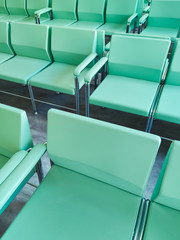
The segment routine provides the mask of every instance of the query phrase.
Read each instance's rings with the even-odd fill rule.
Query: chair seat
[[[52,64],[30,80],[30,85],[50,90],[55,91],[59,91],[68,94],[74,95],[75,93],[75,85],[74,74],[73,76],[74,70],[78,66],[55,62]],[[84,84],[84,76],[86,73],[88,69],[85,69],[81,74],[79,78],[79,88],[81,88]]]
[[[148,26],[146,29],[145,28],[141,34],[142,35],[146,35],[146,36],[150,35],[151,37],[151,35],[155,36],[170,37],[172,41],[176,41],[175,40],[178,36],[179,29],[175,28],[171,28],[159,27],[154,27]]]
[[[17,22],[28,23],[37,23],[35,21],[35,17],[27,17],[23,19]],[[43,23],[49,20],[49,19],[45,17],[41,17],[41,23]]]
[[[5,53],[0,52],[0,64],[4,62],[13,57],[13,55]]]
[[[169,85],[165,85],[161,95],[157,109],[155,113],[155,118],[175,123],[180,124],[180,109],[179,105],[180,99],[180,86]]]
[[[148,116],[152,104],[158,87],[158,83],[144,80],[136,79],[120,76],[108,75],[100,85],[95,90],[90,97],[90,104],[98,105],[101,106],[127,112],[144,116]]]
[[[0,154],[0,169],[4,166],[9,159],[9,158]]]
[[[43,60],[32,58],[25,57],[21,56],[15,56],[15,57],[8,61],[0,65],[0,78],[6,80],[14,82],[23,84],[27,84],[28,80],[33,76],[50,64],[50,62]]]
[[[180,218],[180,212],[171,208],[161,205],[155,203],[151,203],[147,221],[146,228],[143,240],[159,240],[163,239],[164,240],[168,240],[172,239],[175,240],[179,240],[180,238],[180,230],[179,226]]]
[[[21,15],[7,15],[3,16],[1,19],[0,17],[0,21],[11,22],[19,21],[23,19],[27,18],[27,16]]]
[[[98,29],[98,30],[102,30],[105,31],[106,36],[107,35],[111,35],[121,33],[126,33],[127,25],[127,23],[118,24],[112,23],[106,23],[99,28]]]
[[[42,23],[42,24],[50,26],[63,27],[68,26],[76,22],[76,20],[61,19],[53,19],[53,20],[45,22]]]
[[[15,220],[5,234],[2,239],[35,240],[43,239],[44,240],[55,239],[72,240],[70,239],[87,240],[107,240],[111,239],[116,240],[123,239],[130,240],[132,236],[141,199],[137,196],[131,194],[109,185],[85,176],[63,168],[56,165],[54,165],[42,183],[38,188],[35,193]]]
[[[71,28],[86,29],[94,30],[100,27],[103,23],[101,22],[97,22],[83,21],[78,21],[76,22],[70,26]]]

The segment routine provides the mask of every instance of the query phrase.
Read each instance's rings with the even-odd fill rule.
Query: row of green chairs
[[[33,107],[35,113],[37,113],[32,86],[38,87],[71,95],[76,95],[76,105],[77,113],[80,113],[79,100],[79,90],[84,84],[84,76],[89,68],[86,66],[94,64],[97,58],[102,57],[104,45],[104,31],[95,31],[60,28],[52,28],[51,32],[48,26],[19,23],[11,23],[11,30],[8,22],[0,22],[0,29],[1,33],[0,38],[0,78],[6,80],[24,85],[28,85]]]
[[[150,133],[154,118],[175,123],[180,124],[180,113],[178,103],[180,99],[180,68],[179,64],[180,58],[180,42],[178,39],[175,43],[169,67],[169,59],[167,58],[171,42],[169,39],[164,38],[164,39],[135,35],[113,35],[110,45],[109,57],[103,57],[97,62],[85,76],[86,98],[86,116],[89,116],[89,104],[95,105],[122,111],[143,116],[148,117],[146,131]],[[93,78],[106,64],[108,69],[108,74],[99,86],[90,95],[90,83]]]
[[[142,35],[147,35],[154,36],[152,35],[159,36],[165,36],[170,37],[173,42],[178,36],[179,38],[180,22],[180,17],[179,13],[180,9],[180,1],[178,0],[153,0],[151,5],[151,9],[150,14],[146,14],[142,16],[142,17],[139,21],[140,25],[139,26],[139,33]],[[148,26],[142,31],[142,26],[144,23]]]
[[[37,1],[29,0],[1,0],[0,11],[0,21],[18,21],[32,23],[36,21],[36,23],[43,24],[50,26],[57,26],[62,27],[71,25],[72,27],[76,28],[95,29],[99,28],[105,31],[107,35],[111,35],[117,33],[124,32],[128,32],[134,28],[134,32],[137,22],[137,18],[141,16],[144,6],[144,0],[90,0],[51,0],[49,4],[49,0],[41,0]]]
[[[20,240],[59,239],[101,239],[106,240],[131,239],[178,240],[180,236],[179,225],[180,212],[179,169],[180,142],[173,142],[168,153],[152,197],[152,202],[143,198],[144,193],[161,141],[160,137],[135,130],[61,111],[52,109],[48,113],[47,146],[47,152],[53,164],[49,172],[31,198],[19,214],[1,239],[5,240],[16,239]],[[11,195],[12,178],[16,172],[21,173],[25,176],[24,170],[33,168],[32,164],[42,157],[46,145],[40,144],[32,149],[17,167],[9,173],[4,183],[0,184],[0,200],[4,196],[1,191],[3,184],[7,183],[4,188]],[[25,115],[24,111],[2,106],[0,106],[14,112],[20,111]],[[37,146],[41,146],[41,151],[37,151]],[[20,178],[19,183],[23,180]]]

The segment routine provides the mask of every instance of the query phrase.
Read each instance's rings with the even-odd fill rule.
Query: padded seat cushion
[[[103,23],[101,22],[85,21],[80,21],[76,22],[70,26],[71,28],[86,29],[94,30],[100,27]]]
[[[27,84],[28,80],[37,73],[49,65],[49,62],[47,61],[34,58],[25,57],[21,56],[15,56],[15,57],[8,61],[0,65],[0,78],[6,80],[22,84]]]
[[[163,120],[180,124],[180,109],[179,105],[180,99],[180,86],[170,85],[165,85],[162,92],[157,109],[155,113],[155,118]]]
[[[23,19],[27,18],[27,16],[21,15],[7,15],[3,16],[0,20],[1,21],[10,22],[14,22],[19,21]]]
[[[148,36],[148,35],[152,36],[151,35],[157,36],[170,37],[172,41],[175,41],[178,36],[179,29],[175,28],[169,28],[161,27],[157,27],[147,26],[147,28],[143,30],[144,31],[140,34],[143,35]]]
[[[105,24],[101,26],[98,30],[102,30],[105,31],[106,36],[107,35],[111,35],[121,33],[126,33],[127,25],[127,23],[118,24],[116,23],[105,23]]]
[[[75,85],[74,74],[73,76],[74,70],[78,66],[55,62],[52,64],[30,80],[30,85],[54,91],[58,91],[69,94],[74,95],[75,93]],[[89,69],[85,69],[80,75],[79,80],[79,87],[81,88],[84,84],[84,76],[88,70]]]
[[[76,22],[76,20],[72,20],[68,19],[70,20],[66,19],[53,19],[53,20],[45,22],[42,23],[42,24],[50,26],[62,27],[66,27]]]
[[[122,111],[128,112],[145,116],[148,116],[152,104],[158,87],[158,83],[154,82],[137,79],[130,78],[121,76],[108,75],[95,91],[94,91],[90,97],[90,104],[93,104]]]
[[[180,238],[180,230],[179,226],[180,218],[180,212],[162,205],[154,203],[151,203],[148,215],[147,223],[146,224],[146,228],[143,240],[168,240],[172,239],[175,240],[179,240]]]
[[[28,23],[35,23],[33,24],[37,23],[35,21],[35,17],[27,17],[17,22]],[[41,17],[40,21],[42,22],[40,23],[43,23],[49,20],[49,19],[45,17]]]
[[[141,198],[124,191],[93,179],[58,166],[54,165],[42,183],[17,217],[3,237],[2,240],[10,239],[27,240],[37,240],[41,239],[45,240],[54,239],[61,239],[65,240],[78,239],[83,239],[90,240],[94,239],[103,240],[107,240],[111,239],[116,240],[123,239],[130,240],[132,236],[135,223]]]
[[[0,52],[0,64],[4,62],[13,57],[13,55],[5,53]]]

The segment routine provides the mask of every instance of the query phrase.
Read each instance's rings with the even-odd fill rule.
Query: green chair
[[[141,217],[144,200],[142,198],[160,143],[159,137],[119,126],[56,110],[50,110],[48,116],[47,150],[53,165],[48,174],[2,238],[2,240],[14,239],[23,240],[53,239],[104,240],[116,240],[123,239],[130,240],[136,234],[135,225],[137,228],[137,216]]]
[[[11,23],[11,40],[12,46],[15,52],[16,56],[0,65],[0,79],[6,80],[25,85],[28,85],[30,96],[32,100],[32,103],[34,103],[33,99],[33,95],[31,87],[28,83],[30,78],[51,64],[51,55],[49,51],[49,30],[48,26],[41,26],[33,24]],[[35,113],[36,111],[35,106],[33,105]]]
[[[178,0],[156,0],[152,2],[150,14],[145,14],[139,21],[140,24],[139,29],[139,33],[146,35],[169,36],[171,39],[173,42],[179,36],[180,20],[179,10],[180,8],[180,1]],[[142,26],[146,21],[147,20],[148,21],[148,25],[142,32]]]
[[[0,64],[12,58],[13,56],[14,58],[14,54],[10,43],[10,32],[9,23],[7,22],[0,22]]]
[[[27,117],[25,111],[4,105],[0,103],[0,214],[4,211],[9,204],[29,179],[35,172],[35,167],[43,153],[45,152],[46,148],[43,144],[37,144],[32,151],[28,148],[32,148],[33,144]],[[39,174],[40,180],[43,179]],[[38,167],[40,171],[40,167],[38,163]]]
[[[147,220],[146,227],[144,231],[144,235],[143,240],[170,240],[168,239],[179,240],[180,238],[180,230],[179,226],[180,216],[180,191],[179,187],[180,181],[180,177],[179,173],[180,163],[179,159],[180,157],[180,142],[176,141],[172,143],[172,144],[166,158],[162,169],[156,186],[151,199],[151,203],[148,211],[149,202],[146,206],[146,212],[148,212],[147,216]],[[145,225],[146,218],[144,218],[143,225]],[[143,230],[141,235],[143,237]]]
[[[180,60],[180,40],[176,40],[173,52],[173,55],[165,83],[154,115],[154,118],[179,124],[180,124],[180,115],[179,104],[178,104],[180,100],[180,68],[179,64]]]
[[[42,15],[49,13],[49,21],[42,23],[50,26],[58,26],[62,27],[71,25],[72,24],[77,21],[76,11],[77,5],[77,0],[65,0],[67,1],[61,0],[51,0],[51,8],[44,8],[35,12],[36,21],[39,25],[41,22]]]
[[[78,0],[78,7],[77,12],[78,20],[79,21],[69,26],[73,28],[84,29],[89,29],[93,30],[99,28],[104,22],[104,13],[106,0],[90,0],[92,1],[86,0]]]
[[[138,0],[107,0],[107,3],[105,17],[105,24],[98,29],[101,30],[105,31],[106,35],[111,35],[119,33],[125,33],[131,31],[134,27],[134,33],[138,16],[137,9]]]
[[[0,3],[0,18],[6,16],[8,13],[5,2],[5,0],[1,0]]]
[[[161,84],[164,80],[164,73],[167,68],[167,56],[171,42],[167,39],[150,38],[146,37],[131,36],[123,34],[123,35],[112,36],[109,55],[109,59],[105,56],[85,75],[86,89],[85,99],[86,103],[86,115],[89,116],[89,103],[95,105],[122,111],[143,116],[148,117],[148,122],[146,131],[148,131],[150,121],[152,113],[161,88]],[[90,96],[90,84],[92,79],[97,73],[108,61],[108,74],[102,82]]]
[[[52,28],[51,49],[54,61],[49,67],[45,69],[35,76],[30,79],[30,85],[33,86],[72,95],[75,95],[76,99],[76,108],[78,115],[80,112],[79,91],[84,84],[84,77],[89,69],[88,67],[92,65],[98,57],[102,56],[103,46],[104,33],[100,30],[99,32],[87,30],[66,28],[56,28]]]

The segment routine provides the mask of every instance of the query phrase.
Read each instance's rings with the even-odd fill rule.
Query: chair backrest
[[[180,6],[180,1],[178,0],[154,0],[153,2],[152,0],[150,15],[149,17],[148,24],[152,26],[162,27],[179,28],[180,24],[180,16],[179,12]]]
[[[77,0],[52,0],[53,17],[58,19],[68,19],[75,20],[77,19],[76,12],[77,4]]]
[[[6,0],[6,6],[9,13],[15,15],[26,15],[24,16],[28,15],[26,9],[26,0]]]
[[[25,111],[16,108],[10,107],[6,105],[0,104],[0,154],[1,154],[5,156],[10,157],[15,153],[20,150],[25,150],[32,146],[33,145],[28,120]]]
[[[106,15],[106,22],[111,23],[120,23],[128,20],[126,19],[131,15],[136,12],[137,8],[137,1],[139,0],[107,0]]]
[[[180,40],[177,39],[175,43],[172,55],[173,55],[171,61],[171,62],[167,76],[166,80],[166,84],[168,84],[180,86],[180,64],[179,66],[180,60]]]
[[[113,75],[117,75],[146,80],[157,82],[160,82],[162,74],[166,60],[169,49],[171,43],[170,40],[144,37],[144,38],[136,36],[136,37],[125,35],[119,35],[117,36],[112,36],[110,51],[108,68],[109,70],[109,74]]]
[[[86,0],[78,0],[78,20],[100,22],[104,22],[104,12],[106,0],[90,0],[92,1]]]
[[[49,5],[49,0],[37,0],[39,1],[35,0],[27,0],[27,9],[28,13],[30,16],[34,16],[34,12],[40,9],[47,8]]]
[[[29,57],[36,58],[44,60],[51,61],[51,59],[49,51],[49,37],[50,39],[49,27],[47,26],[32,24],[15,23],[11,23],[11,42],[14,50],[17,55]]]
[[[0,0],[0,15],[3,14],[7,14],[6,3],[5,5],[5,0]]]
[[[152,200],[156,202],[167,206],[176,209],[180,211],[180,187],[179,189],[180,181],[180,173],[179,175],[180,169],[180,142],[178,141],[174,141],[171,145],[165,160],[157,182],[156,186],[152,195]]]
[[[56,62],[66,63],[74,65],[78,65],[79,64],[90,54],[94,52],[96,52],[97,38],[97,32],[95,31],[84,30],[67,28],[60,28],[53,27],[52,30],[51,49],[53,57]]]
[[[48,153],[52,161],[57,165],[70,169],[99,180],[135,194],[142,196],[148,180],[160,143],[160,138],[157,136],[151,135],[135,130],[104,122],[53,109],[48,112],[48,122],[47,145]]]
[[[144,0],[138,0],[137,9],[137,11],[136,11],[139,15],[140,17],[142,13],[144,8],[145,4]]]
[[[0,22],[0,52],[6,53],[8,54],[12,54],[13,56],[13,52],[10,42],[10,32],[9,23],[7,22]]]

